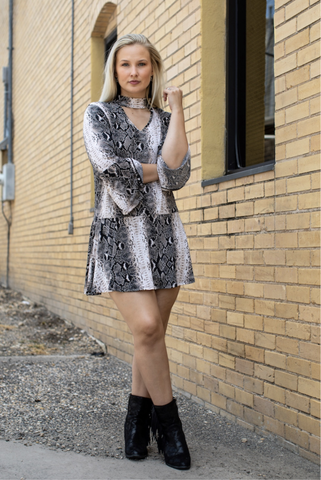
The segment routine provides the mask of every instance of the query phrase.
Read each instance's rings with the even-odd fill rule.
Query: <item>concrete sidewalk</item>
[[[236,452],[234,448],[232,453],[227,447],[219,446],[213,456],[213,450],[207,447],[205,451],[202,447],[191,449],[192,461],[192,468],[188,471],[177,471],[166,466],[161,456],[154,450],[146,460],[136,462],[125,459],[120,459],[96,457],[69,452],[57,451],[37,445],[27,446],[21,443],[0,440],[0,480],[7,480],[142,480],[147,479],[151,480],[200,479],[204,480],[225,479],[282,479],[303,480],[319,478],[318,466],[285,450],[273,459],[258,453],[254,456],[250,450]]]
[[[215,459],[210,457],[206,465],[200,466],[195,459],[191,470],[183,472],[166,467],[160,455],[158,460],[151,457],[143,461],[117,460],[118,459],[87,456],[70,452],[55,451],[36,445],[28,447],[20,443],[0,441],[0,480],[92,480],[167,479],[228,479],[255,478],[251,476],[240,476],[239,469],[236,469],[232,461],[230,466],[220,466],[221,462],[219,458]]]

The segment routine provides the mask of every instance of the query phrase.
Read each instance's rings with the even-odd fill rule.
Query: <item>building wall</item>
[[[177,193],[177,202],[188,237],[196,276],[196,283],[182,288],[172,314],[167,339],[172,377],[175,386],[223,415],[248,427],[277,435],[288,446],[314,462],[319,451],[319,268],[319,198],[320,141],[318,116],[320,112],[320,4],[311,0],[276,0],[275,24],[276,120],[276,170],[224,182],[201,188],[202,175],[212,169],[203,167],[205,162],[224,163],[224,142],[216,142],[212,160],[200,137],[211,130],[208,122],[201,127],[201,109],[211,88],[223,95],[212,95],[211,101],[215,114],[205,117],[215,126],[224,119],[224,75],[211,77],[224,54],[211,57],[214,68],[205,68],[208,56],[201,61],[201,51],[210,52],[208,24],[201,26],[201,18],[214,18],[210,0],[147,0],[139,2],[119,0],[116,8],[118,35],[132,31],[146,34],[160,51],[165,63],[167,81],[183,88],[186,123],[193,158],[191,179],[186,187]],[[130,362],[133,351],[131,335],[108,295],[93,298],[83,296],[83,288],[89,230],[91,222],[91,170],[82,141],[82,120],[84,111],[91,98],[91,36],[105,1],[75,0],[75,61],[73,197],[74,209],[74,235],[68,235],[70,212],[70,3],[59,1],[53,12],[35,0],[14,0],[14,161],[16,165],[16,198],[12,206],[10,285],[36,301],[45,303],[49,309],[84,328],[107,344],[110,353]],[[0,281],[5,284],[6,225],[0,216]],[[0,58],[6,60],[7,33],[1,29]],[[226,34],[221,22],[215,38],[223,43]],[[224,0],[218,7],[220,16],[225,14]],[[6,11],[7,0],[0,0],[1,11]]]

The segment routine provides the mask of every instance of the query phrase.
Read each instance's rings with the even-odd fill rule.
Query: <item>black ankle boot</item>
[[[153,415],[157,416],[153,420],[153,432],[158,444],[158,451],[164,453],[165,463],[170,467],[181,470],[186,470],[190,468],[191,460],[189,452],[178,411],[175,398],[169,404],[162,406],[154,406]]]
[[[128,459],[137,460],[146,458],[148,454],[147,447],[150,442],[151,410],[152,412],[152,400],[148,398],[136,396],[131,394],[129,398],[128,411],[126,418],[124,430],[125,438],[125,454]]]

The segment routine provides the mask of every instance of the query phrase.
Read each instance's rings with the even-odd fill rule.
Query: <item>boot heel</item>
[[[152,429],[158,445],[159,452],[163,452],[164,454],[165,463],[170,467],[181,470],[186,470],[190,468],[191,464],[191,460],[189,451],[184,434],[175,399],[174,399],[169,404],[162,406],[154,406],[154,414],[152,424]]]

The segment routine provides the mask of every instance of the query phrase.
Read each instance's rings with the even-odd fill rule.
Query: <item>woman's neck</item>
[[[145,109],[149,107],[148,101],[145,96],[144,98],[138,97],[130,97],[121,95],[113,101],[118,104],[118,105],[129,108],[140,109]]]

